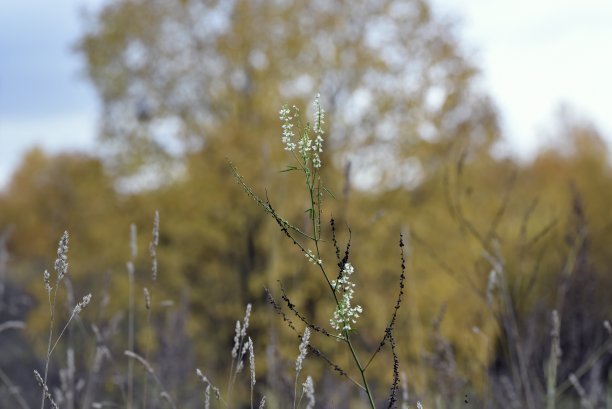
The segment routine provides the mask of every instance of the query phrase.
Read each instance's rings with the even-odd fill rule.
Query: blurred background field
[[[327,325],[335,306],[323,297],[324,283],[313,267],[234,181],[228,160],[236,166],[249,185],[296,225],[305,226],[308,200],[301,178],[281,172],[291,160],[282,147],[278,111],[284,103],[299,106],[306,118],[313,118],[312,99],[319,92],[326,115],[322,176],[335,198],[325,198],[323,220],[335,219],[340,243],[346,243],[351,229],[351,262],[355,267],[356,301],[364,307],[355,341],[362,352],[375,350],[393,311],[400,271],[399,236],[403,231],[407,242],[406,295],[398,318],[396,340],[407,387],[410,408],[419,400],[428,408],[550,408],[551,378],[556,408],[612,406],[609,320],[612,314],[612,289],[610,125],[601,104],[612,91],[611,80],[600,71],[611,64],[600,44],[611,36],[602,23],[607,11],[599,2],[545,9],[548,18],[538,22],[523,15],[511,15],[517,31],[507,26],[478,53],[477,23],[456,23],[457,3],[414,0],[311,2],[271,1],[119,0],[94,2],[79,16],[72,3],[59,4],[48,14],[33,3],[2,5],[3,58],[0,80],[0,154],[4,163],[0,196],[0,323],[19,323],[0,329],[0,407],[15,407],[19,394],[30,408],[40,404],[40,392],[31,370],[43,366],[50,320],[42,272],[53,267],[57,242],[65,229],[71,234],[69,279],[61,289],[58,315],[65,318],[80,295],[92,292],[92,302],[72,326],[51,361],[49,385],[65,394],[63,407],[76,408],[105,400],[123,408],[130,310],[135,320],[135,350],[147,356],[179,407],[202,407],[203,389],[194,371],[199,367],[222,387],[227,378],[236,320],[242,318],[246,303],[254,305],[250,331],[258,358],[257,396],[267,395],[269,407],[288,407],[293,398],[292,371],[299,341],[266,301],[264,287],[280,295],[279,279],[300,311],[320,325]],[[304,369],[314,377],[318,407],[359,407],[360,395],[322,362],[309,356]],[[373,362],[376,403],[384,408],[393,373],[388,351]],[[527,50],[551,51],[546,72],[529,53],[503,86],[497,78],[521,58],[522,43]],[[161,219],[157,280],[152,281],[149,248],[154,211]],[[313,342],[342,366],[350,361],[336,342],[314,337]],[[562,33],[580,45],[581,53],[542,45]],[[50,39],[64,47],[70,80],[52,52],[39,45]],[[552,310],[560,315],[558,367],[551,373],[555,345]],[[135,299],[131,311],[126,261],[135,264]],[[71,380],[60,375],[69,353],[77,357]],[[487,6],[474,0],[466,9],[472,19],[484,15]],[[328,241],[323,262],[335,263],[329,226],[323,228]],[[101,368],[92,370],[100,344],[110,351]],[[137,256],[131,257],[130,224],[137,228]],[[234,392],[248,401],[248,375]],[[495,60],[495,46],[516,52]],[[23,154],[18,142],[34,136],[31,147]],[[145,308],[144,287],[152,292],[152,309]],[[67,7],[76,24],[60,24]],[[144,375],[140,367],[136,389],[142,397]],[[28,38],[22,27],[46,27]],[[556,106],[534,107],[560,96]],[[529,119],[527,112],[544,113],[548,118]],[[164,402],[153,399],[147,407],[163,407]],[[21,13],[38,18],[33,21],[16,18]],[[585,88],[563,88],[565,81]],[[508,63],[500,69],[492,61]]]

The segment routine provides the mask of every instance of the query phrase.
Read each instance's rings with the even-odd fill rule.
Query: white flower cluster
[[[350,282],[350,277],[354,271],[354,267],[349,263],[345,263],[342,272],[342,277],[338,280],[333,280],[332,285],[333,289],[342,293],[342,296],[330,322],[331,326],[337,331],[351,330],[351,324],[355,324],[357,319],[363,311],[362,307],[358,305],[354,307],[351,306],[351,301],[353,297],[355,284]]]
[[[294,118],[291,114],[291,112],[287,105],[284,105],[279,112],[279,116],[282,123],[282,142],[285,146],[285,150],[290,151],[295,150],[296,144],[292,140],[295,135],[293,131],[293,124],[292,122]],[[297,111],[297,107],[293,106],[295,114]]]
[[[305,257],[314,264],[321,265],[322,265],[322,260],[317,258],[312,251],[312,250],[309,249],[305,254]]]
[[[314,168],[320,168],[321,164],[320,153],[323,153],[323,131],[322,126],[325,122],[325,113],[320,104],[320,96],[317,95],[314,102],[315,110],[314,123],[312,127],[314,134],[314,141],[310,135],[311,126],[308,123],[296,142],[295,143],[294,120],[299,120],[301,114],[295,104],[291,109],[285,104],[279,112],[279,117],[281,121],[282,135],[281,139],[285,150],[292,152],[297,150],[305,162],[311,160]]]
[[[296,360],[296,375],[301,371],[303,362],[306,356],[308,351],[308,347],[310,336],[310,328],[306,327],[303,334],[301,342],[299,346],[299,354]]]

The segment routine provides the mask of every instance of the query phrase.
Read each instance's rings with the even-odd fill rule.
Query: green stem
[[[350,350],[354,360],[360,372],[362,379],[363,383],[363,387],[368,397],[372,409],[376,409],[371,392],[369,385],[365,376],[365,370],[362,366],[354,348],[350,340],[349,334],[348,330],[345,330],[346,342]]]
[[[48,298],[50,310],[50,326],[48,344],[48,348],[46,358],[44,374],[43,379],[41,409],[44,409],[45,399],[45,387],[47,383],[47,379],[48,373],[49,363],[51,352],[52,340],[53,336],[54,314],[54,309],[58,283],[56,283],[56,288],[54,289],[54,293],[53,302],[51,302],[51,295],[48,291]]]
[[[320,220],[317,215],[320,215],[320,200],[315,200],[315,191],[314,184],[311,179],[311,174],[307,168],[305,168],[306,180],[307,187],[310,195],[311,207],[311,220],[313,228],[313,235],[317,258],[320,259],[319,239],[320,235],[320,230],[316,227],[320,226]],[[362,386],[366,393],[372,409],[376,409],[370,388],[365,375],[365,370],[360,361],[350,339],[349,331],[344,329],[345,339],[355,363],[359,371],[363,382]],[[336,291],[322,265],[318,263],[321,270],[325,278],[334,298],[337,307],[339,307],[339,302]],[[319,192],[316,192],[318,197]]]

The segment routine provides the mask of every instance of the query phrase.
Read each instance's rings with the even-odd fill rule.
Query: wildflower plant
[[[249,383],[250,389],[250,409],[254,408],[254,402],[255,386],[257,382],[256,375],[254,344],[253,340],[247,333],[252,310],[251,304],[247,304],[244,317],[242,322],[237,321],[235,328],[234,345],[231,352],[232,361],[229,376],[225,400],[221,395],[221,390],[217,387],[204,375],[200,369],[196,369],[196,374],[200,379],[205,388],[204,393],[204,405],[205,409],[211,407],[211,392],[213,392],[216,399],[223,407],[228,408],[233,407],[231,400],[233,396],[233,388],[236,382],[238,376],[244,368],[248,353],[248,362],[250,373]],[[266,400],[265,395],[262,396],[258,408],[264,408]]]
[[[332,280],[332,286],[341,296],[340,301],[330,321],[331,326],[336,330],[340,331],[344,330],[351,331],[351,324],[356,324],[356,320],[363,311],[362,307],[358,305],[354,307],[351,306],[351,301],[353,297],[355,284],[350,281],[350,278],[354,271],[353,266],[347,262],[343,266],[341,277],[337,280]]]
[[[296,360],[295,368],[296,372],[294,388],[294,403],[293,408],[296,409],[297,389],[299,375],[302,369],[304,358],[305,360],[308,350],[308,346],[310,338],[310,328],[306,327],[302,336],[301,342],[299,346],[299,354]],[[309,377],[307,378],[310,379],[310,383],[312,384],[312,379]]]
[[[74,306],[68,319],[54,342],[54,332],[56,309],[57,296],[59,288],[61,284],[68,272],[68,255],[69,235],[66,230],[58,242],[57,257],[54,264],[54,268],[56,275],[54,286],[51,285],[51,274],[45,269],[43,276],[44,288],[47,293],[50,316],[50,322],[47,352],[45,359],[45,367],[42,377],[38,371],[34,370],[34,375],[39,385],[42,389],[41,402],[41,409],[44,409],[46,400],[49,400],[52,407],[58,408],[50,393],[47,383],[50,362],[52,354],[73,319],[79,315],[82,311],[91,301],[92,295],[88,294],[83,297],[81,301]]]
[[[293,160],[293,164],[287,166],[283,172],[302,172],[309,201],[309,207],[306,211],[309,219],[309,228],[299,228],[278,214],[268,197],[262,199],[248,186],[236,168],[230,164],[234,177],[247,194],[256,201],[259,206],[275,220],[281,230],[315,267],[321,272],[335,305],[329,321],[330,327],[337,332],[333,333],[311,322],[298,311],[285,292],[281,284],[282,298],[291,312],[307,326],[302,337],[295,325],[275,300],[268,289],[266,289],[269,301],[287,324],[302,340],[300,347],[300,354],[296,363],[296,391],[297,389],[297,378],[307,351],[324,360],[339,374],[347,378],[366,393],[371,408],[375,408],[374,399],[365,372],[375,357],[388,342],[391,346],[393,357],[394,379],[389,399],[389,408],[394,407],[397,399],[396,395],[399,381],[398,362],[393,335],[394,325],[403,294],[405,261],[403,254],[403,242],[400,238],[400,248],[402,252],[402,272],[400,276],[400,290],[393,315],[376,350],[366,362],[361,360],[350,336],[363,312],[362,306],[352,304],[356,294],[353,279],[355,268],[349,261],[350,237],[343,258],[336,239],[334,219],[331,220],[332,241],[336,252],[338,270],[337,277],[333,279],[323,258],[321,248],[323,241],[321,231],[322,201],[324,193],[333,194],[322,184],[320,171],[323,164],[321,156],[323,152],[325,113],[320,103],[320,95],[314,99],[314,121],[303,123],[300,111],[296,106],[283,106],[278,113],[281,124],[281,143]],[[360,379],[353,378],[310,343],[310,330],[342,342],[349,350]],[[309,397],[312,390],[312,379],[303,384],[308,407],[312,407],[315,401]]]

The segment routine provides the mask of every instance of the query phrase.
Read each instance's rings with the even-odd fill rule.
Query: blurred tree
[[[137,175],[152,171],[161,182],[176,182],[159,193],[162,215],[166,215],[167,247],[173,274],[189,280],[193,311],[208,318],[191,322],[197,338],[224,334],[231,343],[231,320],[240,314],[240,305],[281,277],[290,288],[299,288],[295,302],[311,306],[309,312],[327,322],[330,305],[317,306],[322,283],[306,274],[308,266],[293,261],[299,254],[278,243],[283,237],[269,233],[276,227],[262,223],[264,215],[252,206],[241,190],[229,185],[226,158],[230,158],[258,192],[269,191],[276,208],[300,225],[307,200],[299,193],[303,182],[292,176],[278,178],[276,172],[286,160],[279,141],[277,111],[286,102],[303,107],[319,92],[329,116],[324,164],[333,192],[344,190],[340,170],[350,159],[352,171],[344,184],[345,197],[329,209],[344,222],[352,205],[348,202],[349,178],[355,186],[372,190],[414,188],[443,164],[452,144],[485,153],[498,136],[496,111],[477,85],[477,71],[464,57],[450,25],[436,18],[425,0],[398,0],[355,2],[217,1],[112,1],[91,19],[90,28],[78,45],[86,59],[88,72],[103,101],[101,139],[112,154],[106,159],[116,175]],[[226,359],[218,358],[208,366],[223,366]],[[380,241],[397,240],[384,233]],[[366,217],[355,207],[354,217]],[[207,360],[217,355],[203,352]]]
[[[102,138],[116,155],[111,158],[119,171],[135,171],[143,166],[158,166],[160,157],[179,156],[189,151],[206,149],[213,139],[230,138],[231,144],[222,154],[240,162],[238,151],[256,154],[249,147],[263,145],[267,139],[279,108],[285,102],[300,101],[300,107],[320,91],[324,106],[332,116],[329,148],[337,160],[349,154],[356,163],[352,170],[359,176],[358,182],[372,187],[408,183],[405,176],[438,163],[448,141],[460,139],[486,148],[498,137],[496,114],[487,96],[478,89],[477,71],[464,57],[450,25],[436,18],[425,0],[346,1],[328,2],[253,1],[249,0],[219,1],[160,0],[150,1],[123,0],[109,3],[94,19],[78,46],[87,60],[88,72],[103,101]],[[228,135],[229,126],[234,127],[238,135]],[[419,161],[406,161],[415,156]]]
[[[9,251],[15,260],[26,260],[42,274],[43,269],[53,267],[41,262],[48,260],[55,250],[56,244],[65,229],[79,238],[78,242],[73,243],[75,248],[98,249],[91,253],[89,259],[86,263],[75,265],[75,270],[85,270],[83,274],[98,272],[105,266],[109,267],[117,261],[118,248],[107,241],[119,232],[113,229],[125,222],[120,216],[118,198],[111,178],[106,175],[101,162],[97,159],[86,155],[76,154],[49,155],[38,149],[33,149],[26,154],[7,188],[0,196],[0,200],[3,211],[0,217],[0,225],[14,225],[14,231],[10,241]],[[91,230],[90,225],[99,227]]]
[[[11,265],[12,277],[44,300],[44,289],[40,282],[44,269],[52,271],[57,242],[66,229],[71,234],[69,279],[75,284],[75,292],[91,292],[90,288],[100,285],[106,272],[119,268],[123,270],[128,253],[126,246],[128,237],[126,232],[124,240],[117,240],[117,236],[127,229],[129,219],[123,217],[118,196],[115,191],[112,179],[107,176],[100,161],[87,155],[75,154],[49,155],[38,149],[33,149],[25,155],[20,168],[16,172],[6,190],[0,194],[0,226],[14,226],[8,249],[13,261]],[[35,319],[29,324],[33,333],[46,328],[48,317],[48,306],[41,302],[32,315]]]
[[[408,278],[404,308],[399,315],[397,340],[402,362],[411,371],[409,382],[453,402],[467,381],[476,388],[487,384],[487,370],[493,363],[500,374],[516,363],[516,338],[506,327],[510,312],[530,354],[529,381],[539,382],[549,329],[540,325],[550,307],[562,307],[558,290],[566,286],[564,325],[570,328],[581,313],[599,321],[611,307],[604,291],[610,286],[608,242],[612,239],[608,213],[611,177],[605,144],[594,128],[581,122],[562,122],[554,137],[567,141],[567,149],[543,151],[531,165],[493,158],[488,151],[497,138],[496,112],[478,88],[476,70],[463,58],[449,26],[436,20],[424,1],[306,3],[241,1],[227,2],[123,1],[112,2],[101,11],[80,44],[103,102],[102,140],[110,150],[106,160],[114,175],[105,175],[101,161],[80,155],[49,156],[39,151],[31,152],[0,199],[0,227],[13,223],[16,230],[8,246],[16,260],[35,260],[17,267],[26,272],[44,301],[40,272],[52,265],[54,246],[64,228],[72,232],[71,271],[80,288],[85,288],[109,267],[120,277],[112,292],[115,308],[125,308],[127,291],[124,263],[129,258],[128,225],[134,221],[140,230],[136,285],[150,288],[156,308],[169,294],[178,305],[190,304],[176,313],[197,342],[198,363],[212,372],[227,370],[234,320],[241,316],[245,302],[256,302],[251,334],[261,348],[271,331],[264,314],[256,315],[263,305],[262,288],[282,279],[293,301],[318,323],[326,324],[334,306],[321,301],[322,280],[305,260],[232,180],[226,157],[231,159],[258,193],[266,191],[278,211],[299,226],[306,225],[303,181],[291,173],[277,174],[287,160],[281,147],[276,111],[286,101],[301,106],[319,89],[329,116],[322,174],[338,200],[328,200],[328,217],[337,217],[341,244],[348,239],[345,222],[352,228],[357,301],[364,306],[363,329],[355,339],[357,346],[369,350],[376,348],[392,310],[399,272],[398,232],[409,233]],[[151,283],[147,250],[152,214],[160,210],[159,282]],[[504,259],[509,305],[500,306],[500,291],[488,296],[492,256]],[[381,397],[386,392],[390,376],[388,361],[379,357],[372,365]],[[317,340],[342,365],[345,357],[335,354],[336,343]],[[32,332],[45,326],[46,314],[40,311],[32,323]],[[144,302],[139,295],[137,328],[144,328]],[[139,190],[115,176],[138,175],[132,182],[145,181]],[[571,310],[573,300],[592,300],[584,311]],[[588,225],[588,246],[581,247],[576,237]],[[581,262],[569,271],[566,263],[579,249]],[[587,281],[599,283],[582,292],[574,290]],[[333,264],[334,252],[328,248],[323,260]],[[147,344],[145,331],[139,331],[139,347]],[[293,357],[295,344],[282,345]],[[162,332],[161,320],[153,319],[154,327]],[[188,352],[177,343],[170,350]],[[579,195],[569,194],[571,181]]]
[[[73,272],[86,286],[101,269],[113,268],[122,275],[112,297],[125,305],[126,285],[123,263],[129,258],[128,225],[134,221],[140,230],[137,286],[149,286],[157,303],[170,293],[175,301],[189,301],[187,327],[197,344],[198,362],[210,370],[225,371],[232,340],[233,321],[241,316],[245,302],[256,301],[255,312],[263,305],[262,288],[282,278],[294,302],[319,323],[327,323],[332,310],[330,303],[320,303],[322,282],[303,258],[231,179],[226,157],[231,159],[258,193],[267,190],[276,209],[297,225],[305,225],[303,181],[292,174],[277,174],[287,160],[282,150],[276,112],[285,101],[301,107],[319,91],[329,115],[322,172],[338,200],[330,200],[326,218],[337,217],[340,242],[347,241],[346,222],[352,229],[357,300],[365,307],[364,320],[370,326],[355,342],[371,351],[380,340],[371,331],[381,335],[392,310],[399,270],[398,232],[409,233],[409,274],[405,304],[399,319],[398,349],[411,372],[410,381],[446,396],[456,395],[466,380],[481,386],[487,382],[482,370],[504,353],[495,341],[504,330],[486,296],[492,254],[503,254],[514,312],[522,323],[528,322],[538,303],[554,307],[558,300],[549,292],[573,247],[564,244],[565,234],[570,232],[572,207],[566,181],[573,180],[585,204],[585,219],[592,227],[590,252],[598,267],[595,272],[607,271],[610,259],[605,249],[611,231],[606,216],[610,175],[601,139],[588,127],[563,125],[575,149],[570,152],[545,152],[531,165],[493,159],[488,150],[498,138],[496,111],[477,84],[477,71],[464,57],[450,26],[435,17],[424,0],[347,2],[115,0],[102,9],[78,45],[103,102],[101,137],[108,154],[104,159],[113,176],[105,175],[100,161],[79,155],[49,156],[33,150],[0,200],[0,227],[12,223],[16,229],[9,245],[15,259],[37,260],[33,275],[52,265],[53,246],[65,228],[75,237]],[[152,214],[160,210],[159,284],[151,284],[147,251]],[[376,385],[385,391],[391,374],[386,360],[378,358],[372,365],[381,374]],[[256,315],[253,320],[253,338],[265,344],[268,322]],[[333,249],[327,249],[326,262],[333,263]],[[334,342],[324,345],[334,357]]]

